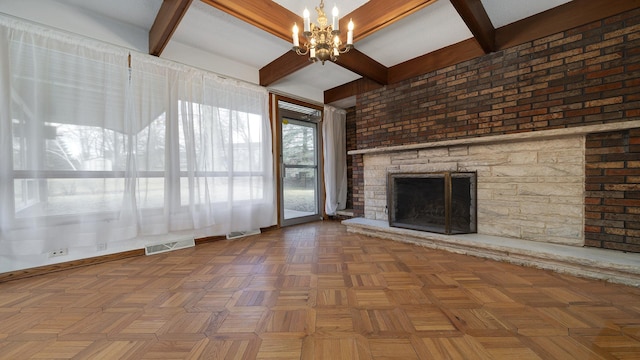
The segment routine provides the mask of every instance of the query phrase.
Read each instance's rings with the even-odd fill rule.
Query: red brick
[[[640,207],[640,199],[605,199],[604,203],[605,205],[614,206],[623,206],[636,207]]]
[[[585,232],[598,233],[600,233],[602,231],[602,227],[594,226],[585,226]]]
[[[610,90],[619,89],[623,87],[623,83],[619,81],[617,82],[609,83],[596,86],[593,86],[585,88],[585,93],[601,92]]]
[[[607,98],[603,99],[593,100],[585,102],[585,106],[587,107],[602,106],[615,104],[619,104],[623,102],[623,98],[622,96],[618,96],[618,97]]]

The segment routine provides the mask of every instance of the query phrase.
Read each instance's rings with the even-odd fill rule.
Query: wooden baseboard
[[[0,273],[0,283],[13,280],[22,279],[35,276],[91,265],[145,255],[145,249],[137,249],[124,252],[117,253],[77,260],[55,264],[2,273]],[[226,239],[226,236],[213,236],[195,239],[195,244],[199,245]],[[261,228],[262,233],[278,229],[277,225],[265,228]]]
[[[199,245],[207,243],[214,242],[227,239],[226,238],[226,236],[209,236],[211,237],[198,238],[194,240],[196,246]]]
[[[82,259],[66,262],[14,271],[0,274],[0,283],[13,280],[21,279],[70,269],[112,261],[145,255],[144,249],[138,249],[129,251]]]

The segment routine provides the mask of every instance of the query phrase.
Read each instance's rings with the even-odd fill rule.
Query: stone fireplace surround
[[[349,155],[363,155],[364,169],[365,217],[343,221],[349,231],[487,258],[636,286],[640,286],[640,256],[611,250],[584,248],[585,134],[620,130],[640,126],[640,120],[627,122],[446,141],[350,151]],[[386,208],[386,178],[390,171],[414,172],[477,171],[477,234],[455,235],[443,235],[419,231],[389,227]]]

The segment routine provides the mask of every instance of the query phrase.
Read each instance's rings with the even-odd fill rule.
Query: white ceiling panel
[[[194,1],[182,20],[181,24],[175,32],[172,39],[202,50],[210,52],[259,69],[278,57],[291,48],[291,44],[277,37],[263,31],[221,11],[199,1]]]
[[[494,27],[498,28],[528,17],[571,1],[569,0],[489,0],[481,0],[482,3]]]
[[[320,102],[323,98],[323,94],[324,90],[330,89],[352,81],[362,77],[327,60],[323,66],[319,61],[309,65],[297,71],[269,87],[284,93],[299,97],[304,97],[303,94],[316,94],[313,98]]]
[[[438,1],[424,9],[405,18],[355,43],[355,47],[375,60],[388,67],[392,66],[472,37],[473,35],[449,1]],[[353,31],[358,33],[357,28]]]

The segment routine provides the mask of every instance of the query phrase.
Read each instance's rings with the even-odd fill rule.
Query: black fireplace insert
[[[477,232],[476,189],[476,172],[405,173],[399,173],[389,172],[387,182],[387,199],[389,226],[446,234],[454,234],[473,233]]]

